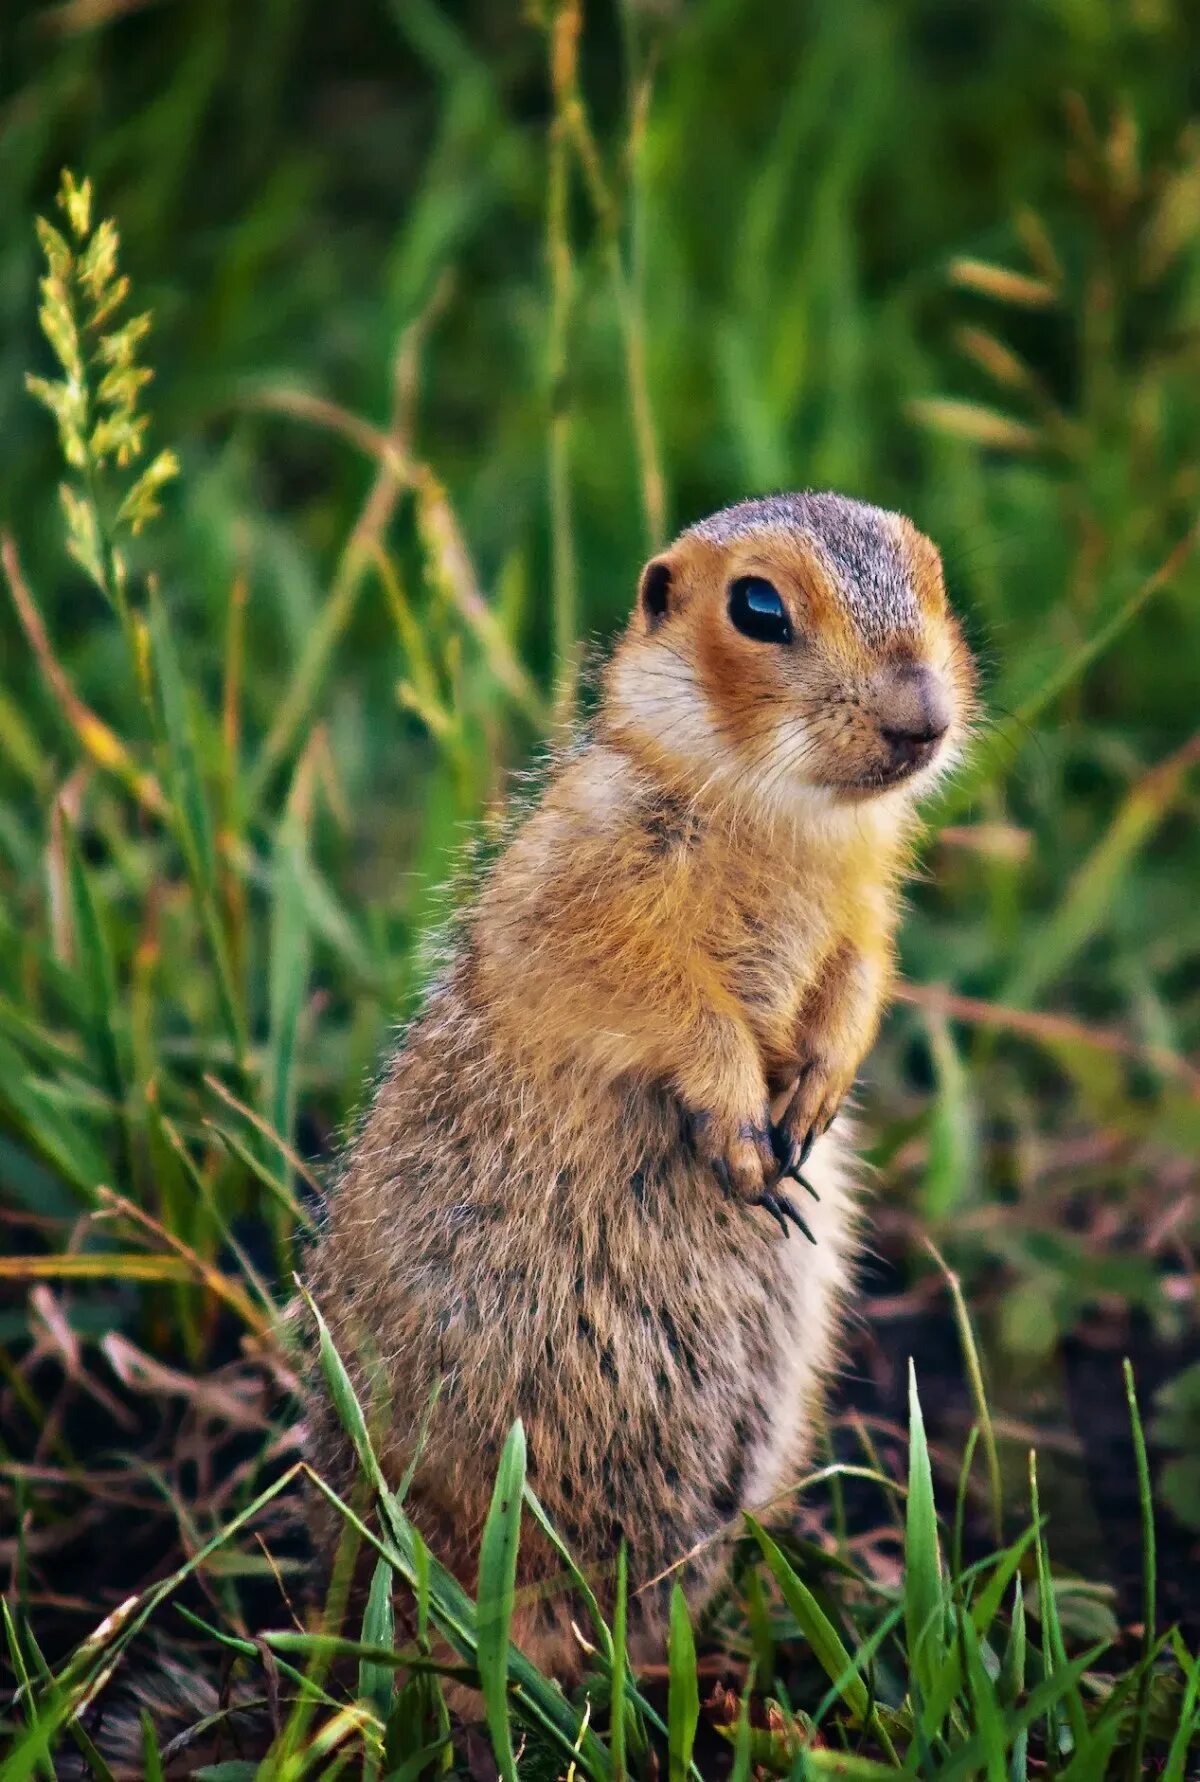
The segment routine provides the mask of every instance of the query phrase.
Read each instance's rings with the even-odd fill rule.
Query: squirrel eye
[[[740,577],[732,583],[729,595],[729,616],[736,629],[753,640],[767,643],[790,644],[793,636],[792,626],[781,596],[773,585],[764,578],[756,576]]]

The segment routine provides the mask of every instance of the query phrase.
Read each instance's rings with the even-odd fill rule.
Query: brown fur
[[[482,887],[449,965],[392,1063],[347,1162],[309,1271],[312,1288],[365,1399],[386,1399],[382,1461],[393,1478],[407,1466],[434,1384],[443,1383],[412,1484],[409,1509],[441,1558],[470,1584],[500,1445],[516,1415],[526,1423],[531,1484],[576,1554],[604,1587],[623,1536],[638,1585],[706,1542],[683,1575],[697,1604],[720,1578],[724,1526],[780,1493],[805,1467],[848,1274],[857,1192],[843,1123],[826,1132],[874,1036],[893,970],[893,937],[916,792],[934,768],[893,781],[881,729],[911,697],[911,665],[930,669],[954,712],[941,763],[961,738],[971,703],[970,659],[946,606],[936,549],[904,519],[832,497],[796,495],[728,510],[686,533],[644,572],[638,606],[608,666],[594,733],[564,760]],[[517,1637],[543,1667],[570,1678],[581,1659],[549,1553],[526,1540]],[[821,1199],[805,1209],[815,1247],[755,1203],[765,1188],[785,1189],[768,1134],[772,1110],[790,1150],[817,1135],[805,1172]],[[768,577],[786,603],[796,635],[787,647],[746,639],[727,616],[730,581],[747,573]],[[344,1483],[351,1467],[337,1419],[321,1399],[312,1408],[316,1464]],[[633,1597],[634,1651],[650,1654],[662,1639],[664,1591],[656,1585]]]

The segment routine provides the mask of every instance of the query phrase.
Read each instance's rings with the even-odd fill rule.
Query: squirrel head
[[[605,673],[605,719],[610,735],[674,787],[775,809],[832,809],[890,795],[911,801],[956,759],[969,724],[975,683],[970,655],[947,602],[940,557],[934,545],[903,516],[828,493],[795,493],[742,502],[690,527],[644,567],[632,620]]]

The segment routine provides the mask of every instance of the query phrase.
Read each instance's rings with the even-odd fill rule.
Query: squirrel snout
[[[952,715],[950,696],[940,678],[932,670],[917,664],[904,664],[890,671],[880,702],[879,731],[891,751],[897,766],[918,767],[930,761],[950,726]]]

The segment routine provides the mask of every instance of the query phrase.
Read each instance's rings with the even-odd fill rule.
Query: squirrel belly
[[[363,1133],[316,1258],[311,1284],[365,1404],[376,1402],[385,1473],[396,1480],[407,1467],[435,1385],[442,1383],[406,1507],[441,1559],[470,1583],[501,1445],[516,1415],[525,1423],[531,1484],[579,1563],[598,1578],[602,1597],[622,1537],[629,1542],[634,1590],[706,1540],[715,1544],[688,1568],[687,1589],[696,1602],[718,1581],[726,1555],[719,1537],[743,1507],[762,1508],[805,1468],[852,1241],[854,1178],[836,1132],[819,1144],[805,1171],[821,1198],[804,1211],[817,1243],[783,1240],[773,1220],[735,1204],[681,1139],[679,1109],[651,1084],[570,1095],[570,1116],[562,1116],[565,1082],[539,1078],[502,1053],[470,996],[470,965],[463,963],[417,1026]],[[560,1677],[576,1669],[561,1590],[540,1599],[536,1586],[561,1568],[531,1546],[525,1557],[519,1643]],[[631,1598],[631,1642],[647,1656],[660,1647],[669,1587]],[[319,1470],[345,1483],[348,1455],[333,1413],[321,1405],[314,1460]],[[471,1084],[470,1127],[462,1128],[464,1083]]]
[[[630,1642],[638,1658],[661,1652],[672,1566],[696,1607],[719,1582],[741,1509],[764,1510],[804,1473],[838,1341],[839,1307],[850,1278],[859,1193],[843,1100],[874,1037],[893,971],[894,933],[918,794],[957,751],[973,701],[970,661],[946,602],[936,550],[903,518],[833,496],[796,495],[742,504],[692,528],[643,570],[635,613],[609,664],[591,733],[566,757],[482,884],[446,968],[385,1075],[343,1169],[309,1266],[310,1287],[377,1430],[384,1473],[397,1480],[417,1456],[407,1507],[437,1556],[470,1585],[501,1446],[516,1416],[525,1423],[531,1486],[604,1602],[622,1540],[630,1552]],[[581,1667],[560,1560],[526,1523],[514,1634],[531,1658],[565,1681]],[[317,1394],[310,1412],[314,1465],[338,1488],[348,1485],[353,1459],[332,1408]]]

